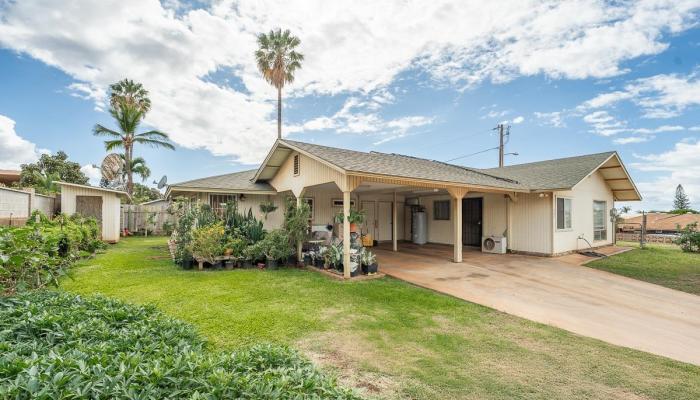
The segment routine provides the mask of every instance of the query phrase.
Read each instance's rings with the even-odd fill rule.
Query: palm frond
[[[158,148],[160,147],[175,150],[175,146],[169,142],[164,140],[152,139],[141,137],[134,137],[134,143],[138,143],[147,145],[151,147]]]
[[[121,133],[115,131],[105,127],[97,123],[93,129],[93,135],[98,136],[102,136],[115,137],[122,138],[122,137]]]
[[[109,152],[114,150],[124,148],[124,142],[121,140],[109,140],[104,142],[105,146],[105,150]]]
[[[155,130],[145,132],[134,135],[136,139],[136,137],[140,137],[150,139],[158,139],[169,140],[169,135],[163,132]]]

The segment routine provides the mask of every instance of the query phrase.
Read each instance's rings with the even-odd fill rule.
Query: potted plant
[[[279,262],[287,258],[291,253],[291,247],[289,244],[289,240],[284,230],[274,230],[268,233],[262,242],[265,256],[266,256],[266,268],[273,269],[277,268]]]
[[[315,266],[319,268],[323,268],[327,266],[328,264],[328,247],[324,246],[320,246],[318,251],[316,254],[315,262]]]
[[[243,266],[245,268],[252,268],[256,266],[257,262],[263,258],[264,254],[262,246],[262,241],[249,245],[244,249],[243,254],[244,259]]]
[[[228,239],[225,243],[224,247],[225,247],[224,255],[229,256],[236,262],[244,259],[244,251],[246,247],[246,243],[244,239],[239,237],[233,237]]]
[[[313,251],[309,251],[309,252],[304,253],[303,259],[304,261],[304,265],[307,266],[313,265],[314,252]]]
[[[224,233],[224,229],[222,223],[217,223],[212,225],[196,228],[192,233],[192,241],[190,245],[190,250],[195,259],[202,260],[212,265],[216,263],[216,258],[223,253],[222,244]]]
[[[362,268],[363,272],[369,275],[374,274],[378,271],[378,266],[376,260],[376,255],[369,251],[363,250],[361,254],[361,260]]]
[[[358,225],[363,223],[365,218],[365,214],[364,210],[359,210],[351,209],[348,217],[348,221],[350,224],[350,232],[357,233],[358,231]],[[340,224],[344,223],[344,212],[339,212],[336,216],[335,221]]]

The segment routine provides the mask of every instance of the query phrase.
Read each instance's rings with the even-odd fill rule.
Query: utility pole
[[[499,132],[499,168],[504,168],[504,163],[505,147],[506,139],[509,135],[510,126],[507,127],[503,124],[498,124],[496,128]]]

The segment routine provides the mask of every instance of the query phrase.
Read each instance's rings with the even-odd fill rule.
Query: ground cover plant
[[[337,281],[311,271],[298,269],[260,270],[237,269],[212,273],[183,270],[173,265],[167,254],[165,238],[127,238],[104,254],[81,262],[73,271],[74,279],[62,280],[62,288],[82,294],[100,293],[138,304],[153,304],[166,313],[190,323],[217,349],[234,350],[261,342],[272,342],[297,348],[321,366],[336,372],[343,382],[380,398],[461,399],[695,399],[700,398],[700,368],[642,352],[615,346],[519,318],[389,278],[352,282]]]
[[[104,247],[104,243],[100,241],[97,223],[94,219],[77,216],[70,217],[61,214],[52,221],[36,210],[23,227],[0,227],[0,293],[11,293],[17,290],[41,288],[58,282],[58,278],[66,273],[71,264],[78,258],[87,256]]]
[[[230,352],[220,352],[211,350],[191,326],[166,316],[151,307],[136,306],[103,297],[84,297],[62,292],[39,291],[0,299],[0,398],[25,399],[67,399],[80,398],[103,399],[150,399],[173,398],[208,399],[220,398],[279,399],[318,398],[353,399],[357,396],[314,368],[310,362],[285,346],[260,344]]]
[[[684,252],[678,246],[647,243],[644,249],[636,248],[632,250],[588,263],[586,266],[675,289],[694,294],[700,295],[700,254],[691,252]],[[620,245],[639,247],[638,242],[619,242]]]

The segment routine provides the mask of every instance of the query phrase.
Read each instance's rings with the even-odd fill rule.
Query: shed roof
[[[64,186],[80,188],[106,192],[115,194],[119,196],[124,196],[128,198],[129,197],[127,192],[123,191],[106,188],[92,186],[58,181],[56,183],[61,186]]]

